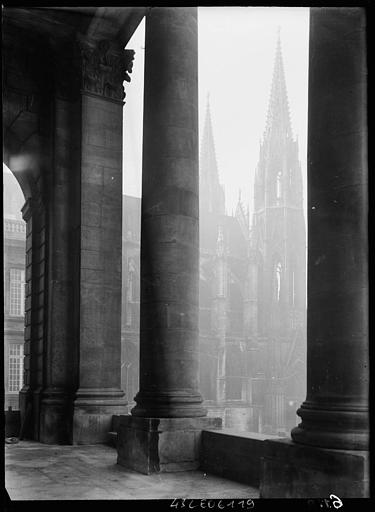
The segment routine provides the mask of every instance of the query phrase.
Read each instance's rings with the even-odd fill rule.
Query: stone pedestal
[[[340,450],[305,446],[297,444],[290,440],[264,440],[264,454],[261,464],[260,498],[328,498],[332,493],[340,498],[364,498],[369,497],[369,452],[356,450]]]
[[[221,418],[147,418],[128,416],[120,416],[117,448],[118,452],[117,462],[121,465],[144,474],[193,470],[198,469],[201,438],[203,429],[221,429]]]

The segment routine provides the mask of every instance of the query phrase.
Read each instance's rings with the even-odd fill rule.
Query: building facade
[[[23,204],[23,196],[15,177],[10,173],[3,173],[4,189],[4,221],[3,225],[4,285],[4,408],[19,409],[19,392],[23,387],[24,367],[24,326],[25,304],[25,265],[26,243],[26,225],[22,218],[20,209]]]

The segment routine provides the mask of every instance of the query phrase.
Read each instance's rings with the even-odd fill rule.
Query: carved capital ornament
[[[71,98],[83,92],[97,95],[122,102],[125,97],[123,85],[124,81],[130,82],[135,52],[131,50],[124,50],[120,45],[108,40],[95,41],[82,38],[62,51],[57,59],[56,74],[56,86],[57,94],[64,97]]]

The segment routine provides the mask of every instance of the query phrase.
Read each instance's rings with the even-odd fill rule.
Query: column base
[[[155,392],[142,390],[138,392],[135,398],[136,405],[131,412],[133,416],[148,418],[182,418],[205,417],[207,413],[206,409],[203,405],[203,399],[200,393],[192,394],[191,392],[177,391],[169,391],[164,393],[159,391]]]
[[[117,463],[128,468],[144,474],[163,472],[171,472],[195,470],[200,466],[199,457],[202,429],[221,429],[221,418],[150,418],[128,416],[120,416],[117,448],[118,454]]]
[[[293,441],[306,445],[331,448],[342,450],[354,450],[367,451],[369,448],[369,416],[367,407],[353,409],[341,410],[337,407],[321,409],[318,405],[305,401],[297,411],[297,415],[301,417],[302,421],[299,425],[292,430],[291,435]]]
[[[369,497],[369,451],[327,449],[297,444],[289,439],[283,440],[264,440],[264,456],[261,463],[260,488],[260,498],[328,498],[332,493],[340,498],[364,498]]]
[[[41,389],[39,388],[34,391],[28,386],[24,386],[21,390],[19,394],[20,420],[20,431],[19,433],[20,439],[31,439],[39,442],[39,421],[41,405]]]
[[[72,397],[60,389],[45,389],[43,393],[40,410],[40,420],[39,441],[48,444],[71,444],[71,427],[72,405]]]
[[[112,416],[127,413],[127,402],[125,399],[123,390],[117,389],[81,389],[77,391],[73,409],[72,444],[90,444],[107,443],[109,439],[109,433],[112,429]]]

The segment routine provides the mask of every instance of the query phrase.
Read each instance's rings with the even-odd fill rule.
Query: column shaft
[[[121,301],[122,235],[122,101],[111,101],[101,97],[88,94],[82,94],[82,105],[81,166],[80,183],[81,196],[80,207],[80,235],[79,346],[79,385],[74,404],[73,443],[84,443],[105,441],[110,430],[112,414],[126,412],[124,393],[120,388],[121,377]]]
[[[198,387],[198,288],[199,270],[198,121],[197,42],[197,8],[153,8],[146,21],[143,160],[141,241],[141,315],[140,338],[140,390],[136,397],[137,404],[132,411],[133,416],[156,417],[192,417],[205,415]]]
[[[72,235],[74,222],[77,217],[77,209],[75,184],[72,178],[78,173],[80,162],[80,149],[79,145],[80,127],[79,118],[80,104],[55,96],[54,101],[54,111],[53,164],[49,174],[48,187],[48,302],[47,343],[45,349],[45,373],[41,417],[41,428],[40,441],[47,443],[71,443],[71,422],[73,396],[77,386],[78,341],[74,320],[75,312],[79,306],[74,293],[76,278],[78,271],[74,256],[77,250],[76,243]]]
[[[309,227],[308,252],[307,382],[307,398],[297,413],[303,422],[291,432],[295,442],[324,447],[363,450],[368,448],[368,320],[367,205],[366,56],[365,14],[363,9],[355,8],[331,9],[332,8],[311,9],[310,24],[308,178],[308,217]]]

